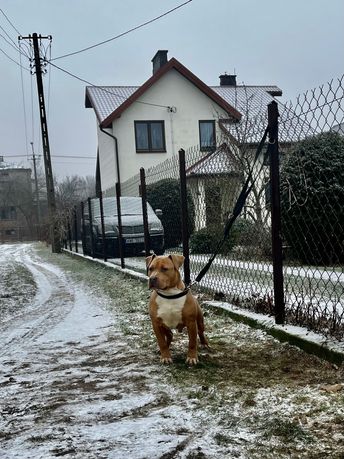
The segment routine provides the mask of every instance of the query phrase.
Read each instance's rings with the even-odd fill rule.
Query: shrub
[[[331,264],[344,262],[344,138],[337,133],[327,132],[300,142],[290,156],[282,169],[281,180],[281,201],[283,234],[295,257],[304,263],[311,264]]]
[[[180,194],[180,184],[179,180],[173,179],[163,179],[158,182],[147,186],[147,199],[153,208],[154,209],[161,209],[163,213],[160,218],[164,227],[165,239],[165,248],[173,248],[179,245],[182,240],[181,217]],[[194,227],[194,206],[191,194],[189,191],[187,196],[188,204],[188,223],[189,233],[192,234]]]
[[[231,229],[228,237],[220,251],[221,254],[225,255],[229,253],[235,245],[255,245],[257,241],[256,225],[250,221],[242,218],[238,218],[233,225]],[[218,244],[223,239],[224,225],[209,225],[209,226],[201,229],[193,234],[190,239],[190,251],[195,254],[204,253],[212,253],[215,251]]]

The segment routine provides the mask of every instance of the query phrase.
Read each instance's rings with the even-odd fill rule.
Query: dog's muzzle
[[[158,278],[157,276],[153,276],[149,278],[149,288],[157,288],[158,286]]]

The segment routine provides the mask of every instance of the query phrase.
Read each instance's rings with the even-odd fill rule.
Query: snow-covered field
[[[201,353],[199,366],[190,369],[184,362],[187,338],[184,334],[175,336],[172,352],[175,362],[169,366],[160,365],[156,345],[147,312],[148,291],[143,284],[88,261],[73,259],[65,255],[54,255],[44,246],[28,244],[0,245],[0,457],[5,459],[48,458],[60,457],[84,459],[93,458],[163,459],[178,458],[344,458],[344,371],[288,345],[282,345],[263,332],[234,322],[228,317],[207,308],[205,315],[208,336],[212,349]]]

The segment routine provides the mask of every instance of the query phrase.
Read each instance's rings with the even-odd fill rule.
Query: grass
[[[342,381],[344,374],[343,366],[337,369],[329,363],[307,354],[292,346],[280,343],[260,330],[251,329],[246,325],[233,322],[227,315],[207,308],[205,316],[206,332],[210,341],[211,350],[200,351],[200,364],[192,368],[185,364],[187,341],[186,335],[175,334],[172,349],[173,365],[160,366],[156,341],[152,331],[147,308],[149,293],[147,288],[141,283],[107,268],[79,259],[74,259],[67,256],[50,254],[44,247],[40,252],[44,258],[68,271],[73,281],[85,284],[97,296],[108,298],[108,306],[114,313],[129,345],[133,350],[133,358],[145,365],[151,365],[154,373],[183,397],[186,410],[196,410],[204,415],[214,430],[214,440],[224,451],[223,457],[231,457],[228,452],[231,444],[240,443],[252,459],[274,457],[285,458],[289,457],[312,458],[325,451],[327,457],[341,457],[337,454],[344,450],[344,442],[333,444],[327,430],[330,425],[334,432],[339,432],[342,427],[344,397],[342,393],[328,394],[321,391],[321,386]],[[252,446],[252,440],[241,439],[236,435],[241,431],[248,431],[255,437],[256,447]],[[307,422],[300,424],[299,417],[305,418]]]

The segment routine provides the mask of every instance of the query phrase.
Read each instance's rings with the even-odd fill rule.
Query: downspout
[[[115,158],[116,164],[117,178],[117,182],[119,187],[119,191],[121,190],[120,185],[121,184],[120,179],[119,159],[118,150],[118,142],[116,137],[108,132],[103,128],[102,128],[100,124],[99,127],[100,131],[109,136],[115,141]]]

